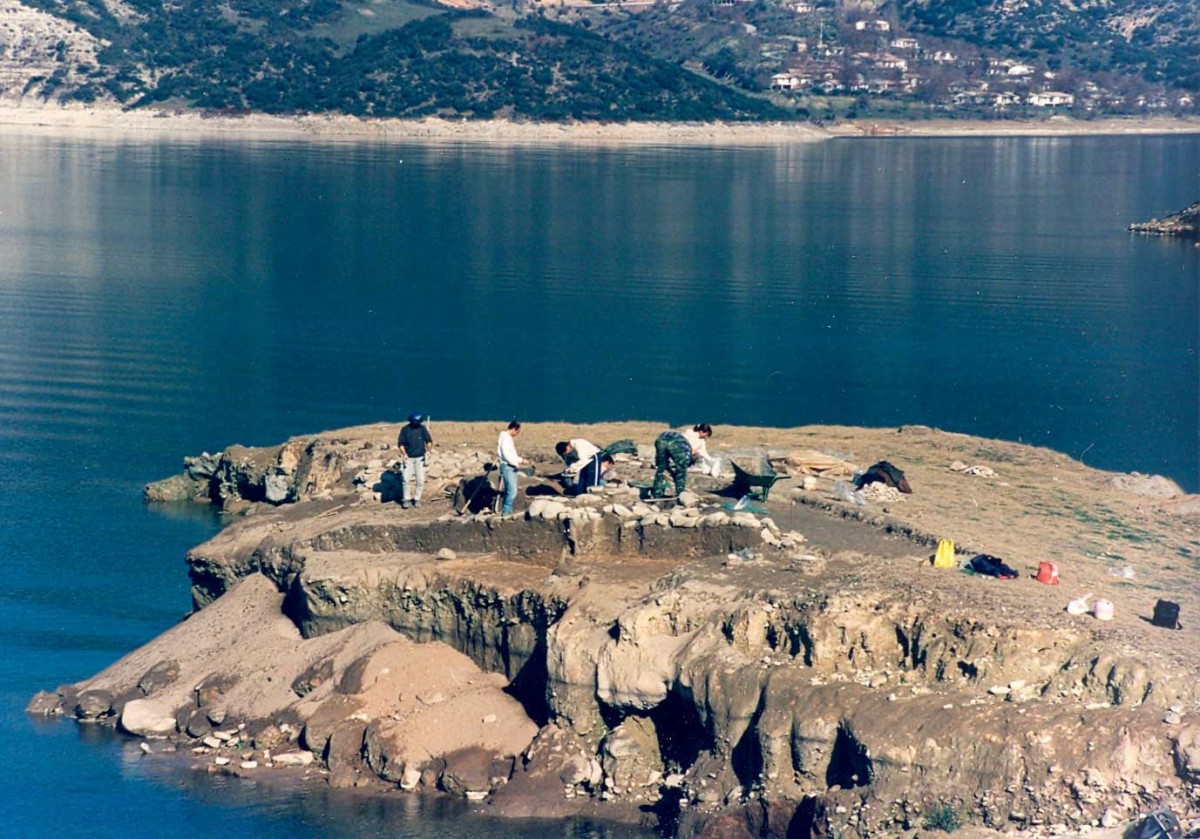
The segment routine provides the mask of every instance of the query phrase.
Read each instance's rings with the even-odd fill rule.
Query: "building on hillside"
[[[858,31],[865,31],[886,32],[890,31],[891,27],[888,21],[881,19],[874,19],[872,20],[860,20],[855,22],[855,29]]]
[[[944,50],[939,50],[932,53],[931,58],[934,63],[941,64],[953,64],[957,59],[956,53]]]
[[[1000,111],[1019,105],[1021,103],[1021,99],[1019,95],[1012,92],[1005,91],[994,94],[992,101],[992,105],[993,109]]]
[[[875,59],[875,66],[881,69],[887,69],[898,70],[902,72],[908,70],[908,60],[891,54],[885,54]]]
[[[919,43],[917,39],[909,37],[898,37],[889,42],[892,49],[907,51],[915,51],[919,50]]]
[[[793,91],[802,89],[805,86],[803,77],[797,73],[788,71],[774,74],[771,78],[770,89],[785,91]],[[811,85],[811,79],[807,80]]]
[[[1068,107],[1074,104],[1075,99],[1074,95],[1067,93],[1055,91],[1044,91],[1046,92],[1032,93],[1028,96],[1028,104],[1037,107]]]

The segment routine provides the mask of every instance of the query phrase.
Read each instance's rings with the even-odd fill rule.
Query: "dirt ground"
[[[913,426],[874,429],[836,426],[769,428],[718,426],[707,448],[715,456],[755,450],[775,455],[798,449],[812,449],[841,456],[863,468],[883,458],[902,468],[914,489],[901,503],[854,505],[834,498],[834,479],[821,478],[813,491],[800,490],[803,474],[782,478],[771,491],[766,509],[783,530],[797,529],[828,562],[806,585],[835,589],[862,585],[944,604],[945,609],[980,615],[1017,613],[1034,625],[1094,633],[1117,651],[1137,652],[1172,668],[1200,668],[1200,512],[1177,514],[1178,506],[1196,498],[1152,499],[1116,488],[1114,474],[1094,469],[1053,450]],[[557,440],[583,437],[601,446],[626,437],[646,446],[667,426],[653,422],[613,422],[592,424],[526,423],[516,441],[518,451],[546,475],[562,468],[553,448]],[[999,580],[929,567],[939,538],[954,539],[962,563],[979,552],[996,556],[1021,573],[1019,580]],[[493,452],[502,423],[432,423],[431,432],[440,447]],[[1085,594],[1112,601],[1116,611],[1110,623],[1065,613],[1066,602]],[[1180,603],[1182,630],[1172,631],[1152,626],[1149,619],[1160,597]],[[393,442],[399,425],[380,424],[337,431],[340,438]],[[728,477],[722,482],[692,477],[693,486],[719,489],[709,502],[731,503]],[[1062,583],[1052,587],[1033,580],[1041,561],[1056,563]],[[449,510],[438,500],[419,511],[399,511],[395,514],[433,519]],[[950,470],[953,461],[993,469],[995,477],[978,477]],[[631,473],[627,464],[617,470],[643,481],[651,472]]]

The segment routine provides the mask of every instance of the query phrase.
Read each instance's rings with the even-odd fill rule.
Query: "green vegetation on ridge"
[[[466,11],[422,0],[21,0],[84,29],[101,43],[94,62],[71,63],[71,46],[60,40],[47,73],[31,76],[19,94],[76,101],[111,99],[130,107],[149,106],[277,113],[331,112],[384,117],[508,118],[539,120],[785,120],[815,115],[902,118],[926,116],[994,117],[1196,112],[1200,86],[1200,10],[1187,0],[1098,0],[1070,7],[1048,0],[1011,4],[993,0],[893,0],[849,5],[827,0],[684,0],[633,6],[605,3],[542,5],[525,0]]]

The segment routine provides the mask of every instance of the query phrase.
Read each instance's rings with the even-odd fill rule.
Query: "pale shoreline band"
[[[0,103],[0,130],[42,130],[166,138],[173,136],[222,136],[247,139],[290,140],[528,144],[711,146],[763,146],[815,142],[833,138],[1058,136],[1200,133],[1200,118],[1150,117],[1105,118],[1085,121],[1056,117],[1043,121],[930,120],[922,121],[856,121],[821,127],[803,123],[537,123],[498,121],[367,119],[342,115],[275,116],[262,114],[216,115],[193,111],[170,111],[154,109],[124,110],[114,107],[69,107]]]

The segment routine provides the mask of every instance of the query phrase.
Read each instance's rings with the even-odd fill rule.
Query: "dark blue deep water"
[[[189,835],[467,837],[623,837],[633,833],[588,825],[495,825],[447,803],[371,802],[329,794],[293,798],[244,783],[198,778],[141,760],[134,746],[64,723],[38,723],[21,712],[32,692],[89,675],[178,620],[189,606],[183,552],[215,531],[216,521],[201,511],[169,514],[142,507],[140,485],[178,470],[182,455],[425,411],[437,418],[648,419],[770,425],[915,423],[1050,446],[1103,468],[1167,474],[1194,492],[1200,485],[1200,250],[1180,242],[1129,237],[1125,224],[1178,209],[1200,198],[1200,137],[860,140],[771,149],[606,150],[95,140],[10,131],[0,134],[0,753],[4,835],[185,836]]]

